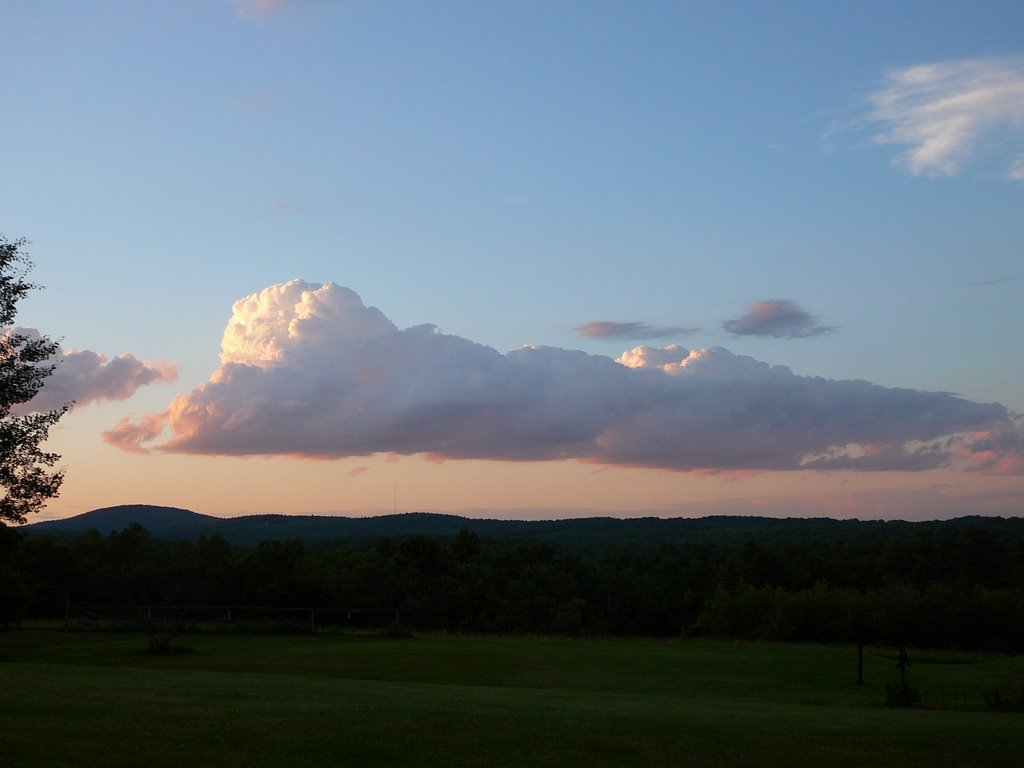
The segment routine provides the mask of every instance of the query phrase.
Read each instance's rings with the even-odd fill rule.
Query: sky
[[[53,519],[125,502],[179,506],[222,517],[254,513],[341,514],[434,511],[503,518],[737,514],[919,519],[1024,514],[1024,301],[1024,9],[1019,2],[520,2],[325,0],[193,0],[72,3],[28,0],[0,5],[0,93],[7,108],[0,124],[0,234],[27,240],[39,289],[19,306],[18,325],[62,341],[61,364],[29,410],[75,402],[48,441],[67,471],[61,496],[33,519]]]

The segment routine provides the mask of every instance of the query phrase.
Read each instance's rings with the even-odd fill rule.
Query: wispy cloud
[[[672,505],[678,514],[687,516],[738,515],[794,517],[819,517],[823,515],[839,519],[882,519],[925,520],[947,519],[969,515],[986,515],[1017,516],[1024,507],[1024,491],[1015,489],[981,493],[963,493],[945,492],[941,487],[919,489],[843,490],[838,492],[774,497],[738,497],[699,502],[683,501]]]
[[[279,90],[257,90],[244,97],[232,99],[227,103],[230,109],[247,117],[254,117],[272,112],[282,104],[285,94]]]
[[[1011,274],[989,279],[972,281],[971,285],[975,287],[991,287],[1013,281],[1017,279],[1016,275]]]
[[[288,5],[295,1],[293,0],[229,0],[234,7],[236,15],[240,18],[252,20],[261,20],[270,17]]]
[[[576,333],[586,338],[605,339],[647,340],[653,339],[677,338],[695,333],[697,329],[674,326],[658,327],[642,322],[591,321],[573,329]]]
[[[901,147],[895,161],[914,175],[947,176],[957,173],[976,155],[983,152],[993,155],[1002,162],[1007,179],[1024,180],[1024,56],[968,59],[923,64],[890,71],[880,89],[871,95],[868,122],[876,126],[875,142]]]
[[[130,416],[123,417],[114,428],[102,433],[103,440],[109,444],[131,453],[148,454],[149,450],[142,443],[151,442],[159,438],[165,427],[167,419],[167,411],[147,415],[136,421]]]
[[[163,362],[147,362],[139,360],[130,354],[123,354],[110,359],[104,355],[88,350],[71,349],[65,352],[59,348],[52,360],[57,366],[34,398],[28,402],[16,405],[10,410],[14,415],[53,410],[72,403],[75,408],[85,407],[95,402],[124,400],[132,396],[140,387],[162,381],[174,381],[177,377],[177,366]],[[32,328],[13,327],[3,330],[4,339],[13,337],[40,338],[39,330]]]
[[[820,335],[837,330],[834,326],[817,325],[814,318],[790,300],[775,299],[755,302],[750,307],[745,315],[723,322],[723,329],[737,336],[745,335],[762,336],[778,338],[800,338]]]
[[[311,213],[312,209],[308,204],[295,200],[279,199],[271,202],[269,205],[270,210],[277,215],[288,217],[299,216],[303,216]]]
[[[528,345],[505,354],[463,338],[438,333],[432,324],[400,330],[378,309],[365,306],[357,293],[332,283],[310,284],[298,280],[269,288],[236,302],[222,341],[221,365],[207,382],[172,400],[167,412],[120,424],[104,436],[108,442],[137,450],[169,425],[171,438],[155,448],[165,451],[215,455],[282,455],[336,459],[373,454],[422,455],[435,459],[578,460],[603,465],[639,466],[683,471],[797,469],[923,470],[964,461],[982,470],[1013,470],[1002,458],[1021,449],[1012,416],[1003,405],[974,403],[946,393],[884,388],[865,381],[834,381],[805,376],[721,349],[635,348],[617,360],[578,351]]]

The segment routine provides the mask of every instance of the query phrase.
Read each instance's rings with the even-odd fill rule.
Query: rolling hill
[[[748,539],[770,540],[777,539],[823,540],[854,535],[861,537],[906,535],[922,526],[950,526],[979,522],[994,533],[1024,531],[1024,519],[1011,519],[967,517],[943,522],[911,523],[900,521],[843,521],[827,518],[776,518],[721,516],[698,518],[626,518],[599,517],[536,521],[480,519],[437,513],[408,513],[363,517],[268,514],[221,518],[179,508],[132,504],[98,509],[73,517],[24,525],[20,530],[30,534],[74,536],[93,528],[104,534],[138,523],[159,538],[196,540],[199,536],[218,534],[234,545],[247,546],[274,539],[302,539],[309,543],[336,543],[415,535],[449,537],[466,528],[488,541],[527,542],[567,545],[584,549],[631,548],[704,541],[727,542]]]

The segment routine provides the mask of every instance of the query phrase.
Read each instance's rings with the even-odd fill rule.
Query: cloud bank
[[[49,362],[57,365],[41,389],[31,401],[13,406],[10,412],[15,415],[53,410],[73,403],[73,407],[80,408],[95,402],[124,400],[132,396],[138,388],[160,381],[174,381],[177,377],[177,367],[163,362],[143,362],[129,354],[118,355],[112,359],[93,351],[72,349],[66,352],[58,348],[58,352]],[[13,327],[4,330],[4,336],[17,335],[38,340],[40,332],[35,328]]]
[[[837,329],[833,327],[816,325],[813,317],[789,300],[766,300],[753,303],[744,316],[723,322],[723,329],[735,335],[748,335],[781,338],[798,338],[814,336],[832,332]]]
[[[627,339],[631,340],[676,338],[694,333],[697,329],[689,329],[676,326],[658,327],[641,322],[592,321],[572,329],[583,337],[599,339]]]
[[[1002,158],[1005,176],[1015,180],[1024,180],[1024,57],[959,60],[924,64],[895,70],[889,73],[882,88],[870,97],[871,111],[867,119],[878,126],[875,142],[903,147],[896,161],[914,175],[947,176],[957,173],[981,149]]]
[[[1003,405],[974,403],[949,394],[882,387],[863,381],[835,381],[805,376],[718,348],[701,349],[637,347],[616,359],[561,349],[528,345],[505,354],[425,325],[400,330],[378,309],[365,306],[355,292],[332,283],[319,285],[296,281],[270,287],[235,303],[222,339],[221,365],[208,382],[174,398],[167,411],[133,422],[127,419],[105,434],[107,442],[136,451],[155,441],[166,423],[171,437],[154,447],[162,451],[217,455],[284,455],[335,458],[383,453],[422,454],[439,459],[573,460],[689,471],[812,469],[919,470],[956,464],[993,466],[1001,452],[1012,451],[1013,417]]]

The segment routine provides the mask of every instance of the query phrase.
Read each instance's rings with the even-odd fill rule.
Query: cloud
[[[725,321],[722,328],[735,335],[744,335],[767,336],[778,338],[803,338],[833,332],[836,327],[815,325],[813,317],[789,300],[766,300],[753,303],[747,313],[741,317]]]
[[[85,407],[94,402],[123,400],[132,396],[138,388],[160,381],[174,381],[177,377],[177,367],[163,362],[143,362],[129,354],[118,355],[112,359],[93,351],[72,349],[66,352],[58,348],[57,354],[49,361],[57,364],[51,375],[46,379],[42,388],[31,401],[13,407],[10,412],[15,415],[52,410],[73,402],[75,408]],[[4,336],[18,335],[36,339],[40,337],[40,332],[33,328],[12,327],[4,330]]]
[[[1024,505],[1024,491],[1015,489],[981,493],[948,493],[939,487],[922,489],[842,490],[838,492],[772,497],[740,497],[699,502],[683,502],[672,505],[675,513],[685,516],[734,515],[788,517],[828,517],[840,519],[880,519],[925,520],[948,519],[970,515],[1018,516]]]
[[[684,359],[688,358],[690,354],[688,350],[677,344],[673,344],[660,348],[655,348],[647,346],[640,346],[625,352],[616,361],[629,368],[661,368],[667,371]]]
[[[252,117],[271,112],[280,106],[285,94],[278,90],[268,90],[264,89],[252,92],[244,97],[233,99],[228,102],[229,108],[238,113],[247,117]]]
[[[1016,428],[979,432],[957,442],[955,448],[966,469],[992,475],[1024,475],[1024,420],[1018,419]]]
[[[137,423],[133,423],[130,416],[123,417],[113,429],[102,432],[102,437],[105,442],[128,452],[144,454],[148,454],[149,450],[142,445],[143,442],[150,442],[158,438],[163,431],[167,420],[167,415],[166,411],[142,417]]]
[[[1017,276],[1011,274],[989,279],[972,281],[970,284],[974,287],[990,287],[1000,285],[1007,282],[1015,281]]]
[[[682,470],[859,469],[924,469],[951,465],[967,456],[962,448],[973,434],[1002,435],[1015,427],[1011,416],[1003,405],[974,403],[946,393],[886,388],[863,381],[835,381],[805,376],[718,348],[690,350],[674,345],[665,348],[637,347],[616,360],[576,351],[528,345],[505,354],[463,338],[439,333],[429,324],[400,330],[377,309],[365,306],[355,292],[332,283],[319,285],[296,281],[271,287],[236,302],[222,341],[221,364],[207,383],[174,398],[165,414],[155,414],[137,423],[124,421],[105,435],[108,442],[124,447],[152,441],[166,421],[171,438],[155,446],[160,451],[215,455],[286,455],[332,459],[381,453],[396,455],[426,454],[445,459],[564,460]]]
[[[267,18],[275,14],[293,2],[293,0],[231,0],[232,5],[234,5],[236,16],[243,19],[260,20]]]
[[[657,327],[641,322],[592,321],[572,329],[579,334],[587,338],[606,339],[627,339],[631,340],[676,338],[694,333],[696,329],[683,328],[677,326]]]
[[[1011,180],[1020,181],[1024,181],[1024,154],[1022,154],[1011,165],[1008,172],[1008,176]]]
[[[295,216],[303,216],[308,214],[313,210],[308,204],[293,200],[279,199],[270,203],[270,210],[277,215],[290,217]]]
[[[871,95],[868,122],[877,125],[875,142],[902,147],[895,161],[913,175],[949,176],[959,172],[976,153],[984,151],[1001,157],[1007,178],[1024,181],[1024,57],[967,59],[923,64],[891,71],[880,89]]]

